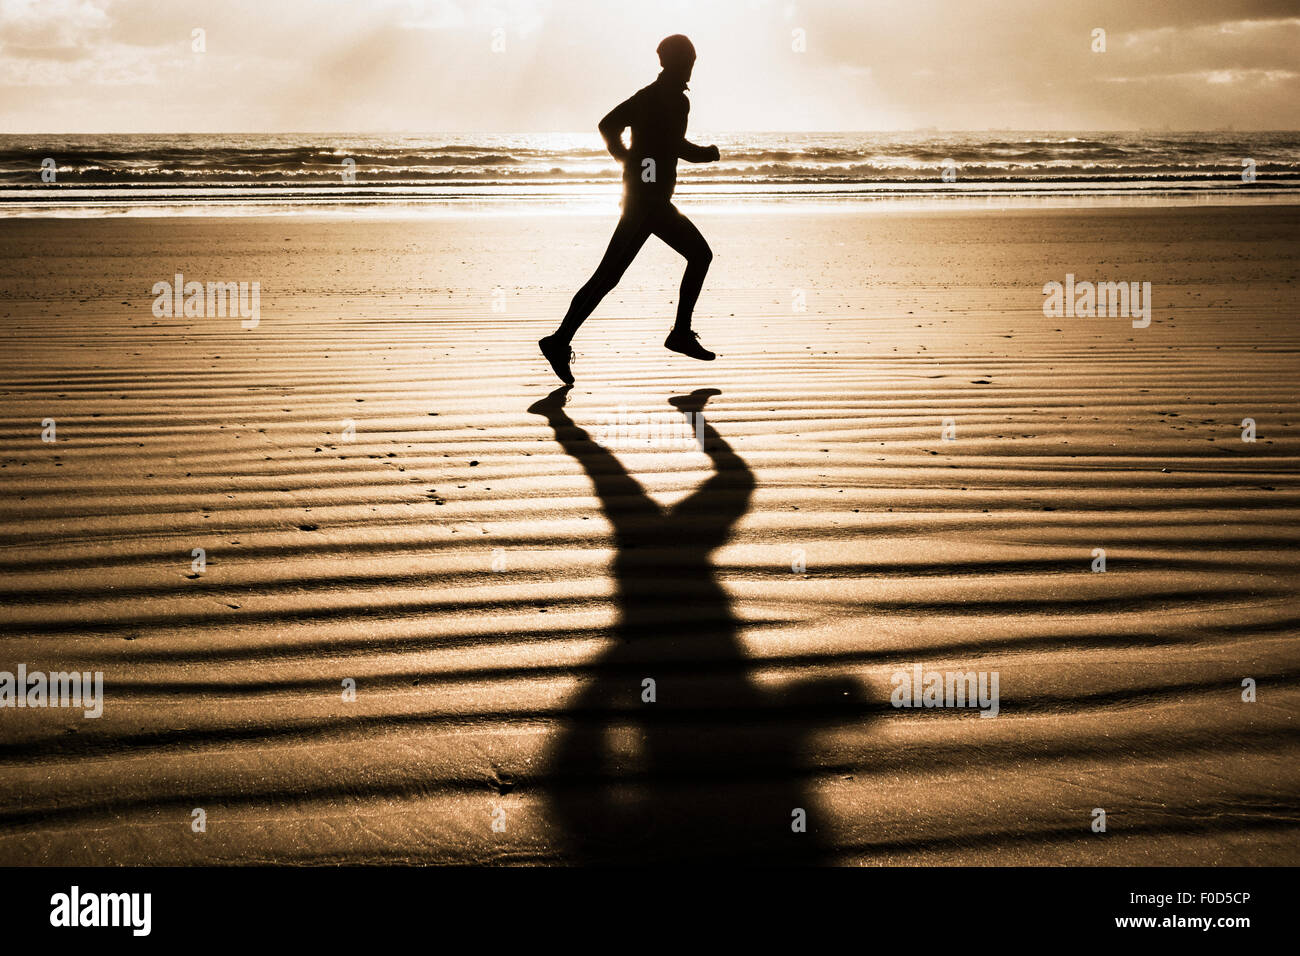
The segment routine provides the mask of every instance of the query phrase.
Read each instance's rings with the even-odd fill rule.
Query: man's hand
[[[683,139],[679,148],[678,157],[692,163],[699,163],[716,162],[720,159],[719,149],[715,145],[705,146],[697,145]]]
[[[622,165],[626,165],[629,159],[630,153],[620,134],[606,140],[607,151]]]
[[[621,164],[626,164],[629,155],[629,151],[623,141],[621,129],[616,130],[611,127],[601,127],[600,132],[605,142],[608,152]]]

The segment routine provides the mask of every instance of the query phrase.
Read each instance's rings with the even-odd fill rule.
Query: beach
[[[552,329],[604,250],[617,210],[573,215],[532,205],[420,215],[7,219],[0,235],[2,670],[103,672],[102,715],[70,707],[0,708],[0,864],[809,862],[840,864],[1300,864],[1300,649],[1296,646],[1300,481],[1299,205],[1204,203],[1079,206],[1027,202],[684,204],[715,252],[694,325],[719,360],[706,365],[665,351],[682,260],[654,239],[575,340],[577,384],[561,407],[535,341]],[[1150,282],[1150,318],[1044,315],[1044,284]],[[920,672],[997,674],[997,708],[894,706],[899,676]],[[258,284],[257,319],[158,313],[156,284],[184,281]],[[675,419],[683,401],[701,403],[708,442],[636,442],[644,421]],[[615,419],[630,439],[608,450],[586,440]]]

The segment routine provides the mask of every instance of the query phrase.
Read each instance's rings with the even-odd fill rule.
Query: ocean
[[[450,207],[515,208],[517,203],[579,209],[610,205],[619,195],[619,169],[594,132],[537,134],[304,134],[0,135],[0,215],[67,215],[249,213]],[[680,164],[678,198],[688,202],[860,198],[1186,196],[1233,194],[1275,199],[1300,192],[1300,132],[1115,132],[1005,131],[959,132],[912,131],[880,133],[692,133],[693,142],[718,144],[723,160],[715,164]]]

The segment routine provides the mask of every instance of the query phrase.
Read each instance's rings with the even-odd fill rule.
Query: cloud
[[[1295,50],[1300,48],[1300,18],[1289,0],[1091,0],[1046,4],[1036,0],[808,0],[296,0],[0,0],[0,122],[7,131],[192,130],[591,130],[599,115],[655,76],[654,46],[667,33],[686,32],[701,52],[692,85],[693,129],[848,129],[926,126],[1060,129],[1221,126],[1244,121],[1266,128],[1300,127]],[[207,53],[191,53],[189,36],[196,26],[206,30]],[[1107,53],[1091,52],[1091,30],[1106,30]],[[493,52],[493,30],[504,30],[505,50]],[[791,42],[794,30],[803,31],[804,49]]]
[[[105,0],[0,0],[0,67],[7,61],[52,61],[60,63],[71,63],[93,57],[97,46],[101,43],[109,22]],[[35,72],[60,73],[56,67],[41,68],[37,66]]]

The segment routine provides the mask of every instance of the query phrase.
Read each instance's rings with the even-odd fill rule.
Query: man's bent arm
[[[615,108],[600,121],[598,128],[610,154],[621,163],[625,162],[628,156],[628,150],[622,139],[623,130],[629,126],[633,109],[633,98],[629,98]]]
[[[716,146],[701,146],[691,143],[683,138],[678,155],[682,159],[692,163],[701,163],[718,161],[720,157],[719,152]]]

